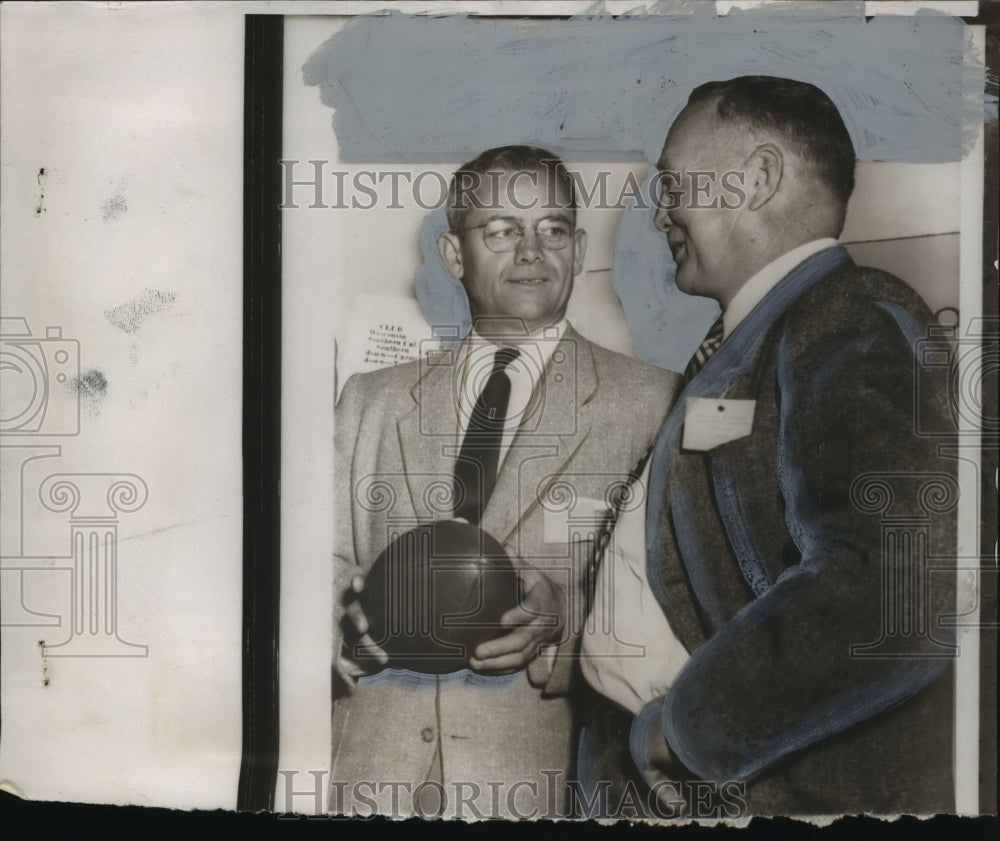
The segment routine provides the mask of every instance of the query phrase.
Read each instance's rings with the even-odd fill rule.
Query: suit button
[[[421,738],[423,741],[428,743],[434,740],[434,732],[433,728],[429,727],[424,727],[421,732]]]

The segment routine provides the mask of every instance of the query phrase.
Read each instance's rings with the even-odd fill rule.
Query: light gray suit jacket
[[[557,345],[499,471],[495,488],[480,525],[504,545],[516,565],[531,565],[546,572],[567,598],[566,628],[552,666],[538,658],[528,668],[540,704],[561,703],[562,733],[548,721],[543,732],[533,732],[531,714],[526,711],[521,727],[529,746],[545,756],[547,741],[557,741],[567,757],[571,738],[568,705],[553,697],[567,692],[584,615],[582,579],[596,526],[611,488],[622,482],[650,444],[676,394],[681,377],[594,345],[569,326]],[[462,346],[420,360],[350,378],[345,386],[336,410],[335,548],[339,587],[346,588],[352,574],[365,572],[392,538],[418,524],[452,517],[451,487],[455,460],[460,444],[457,394],[464,354]],[[335,716],[342,728],[385,726],[390,721],[413,721],[413,727],[426,733],[412,697],[390,691],[380,695],[379,705],[405,705],[406,711],[358,709],[360,695],[337,699],[336,704],[355,706],[349,715]],[[482,709],[468,712],[477,716],[473,738],[457,736],[451,749],[478,753],[511,750],[511,732],[489,734]],[[394,769],[391,779],[421,778],[433,759],[434,740],[412,740],[404,755],[392,760],[408,766]],[[373,731],[366,750],[375,752],[403,735]],[[451,767],[464,765],[456,756]]]

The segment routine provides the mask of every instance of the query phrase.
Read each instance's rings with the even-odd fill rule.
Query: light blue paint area
[[[662,716],[662,698],[657,698],[647,704],[638,712],[633,720],[629,734],[629,751],[639,771],[652,771],[656,766],[650,755],[651,750],[656,739],[663,739],[661,722]]]
[[[650,185],[657,173],[651,167],[638,198],[630,198],[620,220],[615,239],[612,275],[612,285],[622,305],[631,333],[637,357],[645,362],[681,373],[721,311],[713,299],[688,295],[677,288],[674,280],[676,269],[665,235],[654,227],[655,208],[650,206]]]
[[[361,16],[318,48],[302,69],[305,83],[320,86],[322,102],[334,108],[333,125],[344,161],[385,162],[462,162],[491,147],[509,143],[536,143],[570,160],[657,160],[667,130],[693,87],[705,81],[749,73],[779,74],[812,82],[825,89],[841,110],[860,160],[939,162],[959,159],[976,126],[968,117],[982,107],[983,70],[966,61],[967,34],[960,20],[934,15],[864,19],[862,3],[848,3],[767,7],[717,17],[712,4],[658,4],[664,15],[562,20],[482,18],[475,16],[408,16],[396,13]],[[681,372],[718,312],[716,303],[683,295],[674,285],[674,265],[664,237],[652,227],[653,211],[635,205],[624,210],[615,243],[613,282],[631,329],[639,359]],[[426,218],[420,239],[423,262],[414,281],[423,312],[445,345],[466,336],[472,322],[463,288],[446,270],[436,252],[436,237],[446,226],[442,210]]]
[[[919,356],[916,352],[917,342],[927,337],[924,327],[918,323],[911,313],[899,305],[892,302],[880,302],[875,305],[893,317],[904,338],[914,351],[914,355]],[[924,360],[920,360],[921,367],[927,372],[931,366]]]
[[[460,281],[452,277],[441,259],[437,246],[438,237],[449,229],[444,207],[439,207],[428,214],[423,221],[420,236],[422,263],[416,272],[414,282],[417,299],[425,317],[444,347],[456,344],[471,331],[471,312],[467,295]]]
[[[372,675],[364,675],[358,678],[357,686],[359,691],[384,684],[407,688],[414,691],[435,692],[437,685],[437,675],[422,673],[406,669],[386,668]]]
[[[302,70],[305,84],[320,86],[322,102],[334,109],[333,126],[344,162],[460,162],[487,148],[514,143],[535,143],[578,160],[657,160],[667,130],[693,87],[707,81],[759,73],[800,79],[822,87],[841,110],[860,159],[932,163],[959,160],[972,141],[982,113],[984,69],[967,58],[967,32],[961,19],[933,14],[865,19],[863,2],[781,4],[717,16],[712,3],[669,5],[663,15],[597,16],[565,20],[481,18],[475,15],[411,16],[395,13],[360,16],[314,51]],[[996,112],[994,100],[987,103],[987,119]]]
[[[744,579],[757,598],[764,595],[773,583],[764,558],[756,539],[750,522],[747,499],[735,477],[734,465],[727,458],[712,459],[712,468],[715,481],[716,497],[722,516],[722,520]]]
[[[358,690],[363,690],[383,684],[387,684],[415,691],[436,691],[438,687],[460,686],[473,687],[492,692],[504,692],[511,691],[526,680],[526,674],[523,670],[503,675],[480,674],[466,668],[439,675],[419,672],[407,669],[387,668],[375,674],[362,676],[358,680]]]
[[[689,581],[700,612],[707,620],[706,625],[714,629],[722,628],[731,617],[722,598],[717,582],[712,577],[710,564],[686,564]],[[704,511],[688,487],[680,483],[675,483],[671,486],[670,505],[670,515],[675,524],[703,523]],[[704,558],[709,550],[702,529],[678,527],[674,529],[680,555],[684,558]],[[660,558],[659,553],[653,555],[647,554],[647,567],[649,557]],[[656,536],[660,538],[660,531],[657,527]],[[647,532],[647,545],[650,536]]]

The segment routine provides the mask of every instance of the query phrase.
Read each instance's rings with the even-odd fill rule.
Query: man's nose
[[[670,218],[668,209],[661,205],[657,209],[654,219],[654,227],[662,233],[666,233],[672,224]]]
[[[520,238],[516,247],[515,258],[518,262],[531,262],[541,259],[541,254],[542,248],[538,237],[535,231],[530,228],[526,228]]]

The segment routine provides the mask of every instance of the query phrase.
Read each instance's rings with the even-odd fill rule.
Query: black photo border
[[[242,751],[237,800],[239,811],[269,811],[273,808],[279,749],[279,710],[278,687],[280,595],[281,353],[281,194],[282,98],[284,18],[280,15],[247,15],[245,19],[244,162],[244,259],[243,482],[243,616]]]

